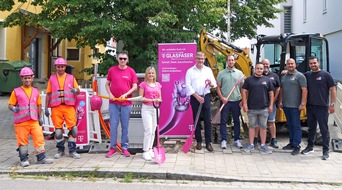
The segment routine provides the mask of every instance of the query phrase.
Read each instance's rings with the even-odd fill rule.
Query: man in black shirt
[[[267,120],[268,116],[273,110],[273,102],[274,104],[273,97],[274,99],[273,90],[273,86],[270,79],[264,76],[263,75],[264,66],[261,64],[255,64],[255,71],[254,75],[246,79],[244,84],[242,88],[242,94],[243,110],[248,113],[249,123],[249,146],[243,151],[248,152],[254,150],[254,144],[253,142],[255,134],[255,128],[260,126],[260,131],[261,143],[260,150],[270,154],[273,152],[267,148],[266,143],[266,136]]]
[[[302,154],[308,154],[313,151],[314,142],[315,134],[316,134],[317,122],[319,125],[320,131],[322,135],[323,154],[322,159],[326,161],[329,157],[329,147],[330,135],[328,125],[328,118],[330,114],[335,112],[336,92],[335,84],[333,79],[331,75],[327,72],[320,69],[320,64],[317,57],[309,57],[309,66],[311,71],[304,73],[307,80],[308,93],[307,104],[307,120],[309,128],[308,141],[308,145],[302,152]],[[330,105],[329,102],[329,91],[330,93]]]

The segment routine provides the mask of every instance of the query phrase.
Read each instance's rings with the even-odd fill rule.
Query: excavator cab
[[[285,70],[286,60],[290,58],[295,59],[297,66],[297,70],[304,73],[310,70],[308,63],[309,57],[313,56],[317,57],[320,63],[321,69],[329,72],[329,57],[328,42],[326,38],[321,35],[317,33],[307,33],[303,34],[284,34],[273,36],[257,35],[257,43],[255,44],[257,52],[256,53],[256,63],[261,62],[265,58],[270,60],[270,65],[272,72],[276,72],[281,79],[281,71]],[[286,122],[286,118],[284,112],[278,109],[276,117],[276,121],[278,124]],[[300,118],[302,122],[306,122],[306,110],[302,110]]]
[[[266,58],[270,60],[271,64],[272,71],[276,73],[280,76],[281,71],[285,69],[286,60],[289,58],[295,59],[297,66],[297,70],[304,73],[310,70],[308,64],[308,58],[312,56],[317,57],[320,63],[321,69],[329,72],[329,61],[328,42],[326,38],[321,35],[317,33],[305,33],[301,34],[284,34],[273,36],[257,35],[257,42],[256,46],[257,50],[256,57],[256,63],[261,62],[262,59]]]

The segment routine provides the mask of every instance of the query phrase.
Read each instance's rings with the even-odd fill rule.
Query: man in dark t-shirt
[[[270,154],[273,152],[267,148],[266,141],[266,134],[267,122],[268,114],[272,112],[273,110],[274,97],[273,92],[273,86],[270,79],[264,76],[263,75],[264,66],[261,64],[255,64],[255,71],[254,75],[246,79],[244,84],[242,88],[242,94],[243,110],[247,113],[249,121],[249,146],[243,151],[247,152],[251,152],[254,148],[254,144],[253,142],[255,134],[255,128],[260,126],[260,131],[261,143],[260,150]]]
[[[307,120],[309,128],[308,139],[308,145],[302,152],[302,154],[308,154],[313,151],[314,142],[315,134],[316,134],[317,122],[319,125],[320,131],[322,135],[322,140],[323,152],[322,159],[326,161],[329,157],[329,149],[330,135],[328,125],[328,120],[329,114],[334,113],[335,109],[336,95],[336,90],[334,81],[331,75],[327,72],[320,69],[320,64],[317,57],[309,57],[309,64],[311,71],[304,74],[307,80],[308,93],[307,104]],[[329,102],[329,91],[330,93],[330,105]]]

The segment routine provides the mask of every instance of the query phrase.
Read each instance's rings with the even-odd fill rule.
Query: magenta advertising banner
[[[195,64],[195,58],[197,46],[195,43],[169,43],[164,44],[158,44],[158,80],[162,86],[162,99],[163,101],[160,108],[160,116],[159,123],[160,133],[162,137],[185,137],[189,136],[193,128],[193,123],[192,112],[190,102],[190,97],[186,95],[187,91],[185,81],[186,71]]]
[[[89,145],[89,138],[88,121],[87,115],[88,111],[87,102],[88,96],[85,90],[81,89],[81,91],[76,97],[76,102],[75,106],[76,112],[78,133],[77,135],[76,142],[77,145]]]

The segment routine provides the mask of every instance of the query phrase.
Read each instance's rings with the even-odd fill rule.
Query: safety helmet
[[[99,110],[101,108],[102,104],[102,98],[98,97],[100,96],[94,95],[90,98],[91,111],[92,109],[92,111]]]
[[[57,65],[67,65],[67,63],[65,59],[60,57],[61,58],[57,58],[54,63],[55,67]]]
[[[34,75],[34,74],[32,70],[33,69],[28,68],[30,67],[25,67],[23,68],[22,68],[19,75],[22,76],[30,76]]]

